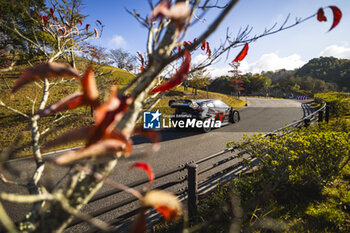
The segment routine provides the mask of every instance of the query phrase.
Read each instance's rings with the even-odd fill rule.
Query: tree
[[[189,85],[194,89],[194,94],[196,97],[197,93],[197,89],[200,89],[204,87],[207,87],[210,82],[210,80],[207,74],[205,69],[201,70],[198,70],[190,74],[188,80]]]
[[[45,63],[39,65],[39,71],[29,67],[21,77],[26,77],[39,74],[43,81],[35,87],[40,87],[41,98],[38,104],[36,99],[28,98],[32,104],[33,114],[24,113],[12,107],[0,100],[0,107],[3,107],[21,116],[29,123],[32,139],[31,146],[34,160],[37,166],[35,171],[27,185],[28,192],[32,195],[37,195],[42,193],[42,187],[40,187],[39,182],[45,168],[45,163],[42,157],[40,145],[40,137],[48,132],[51,128],[39,129],[40,120],[42,113],[46,106],[50,93],[50,89],[58,84],[60,80],[51,81],[49,78],[53,75],[52,69],[58,71],[63,70],[66,66],[52,62],[62,59],[70,63],[74,66],[74,52],[81,52],[80,45],[84,42],[97,36],[98,32],[96,28],[92,31],[88,30],[88,27],[82,27],[82,21],[79,17],[79,1],[73,0],[68,2],[64,1],[63,2],[55,1],[49,10],[45,8],[42,12],[36,11],[35,15],[31,10],[30,18],[33,22],[33,27],[31,31],[21,30],[21,25],[9,24],[1,18],[0,21],[1,28],[5,28],[10,38],[13,34],[22,39],[24,43],[36,51],[38,60]],[[38,221],[38,215],[34,216],[41,207],[40,201],[34,204],[34,205],[24,224],[31,222]],[[53,124],[65,118],[65,116],[61,114],[53,120]],[[77,75],[78,71],[71,71],[69,75]],[[61,72],[61,77],[67,75],[67,73]],[[12,91],[13,93],[18,90],[13,87]],[[102,25],[99,24],[100,27],[102,31]],[[23,13],[27,10],[22,9]],[[17,82],[15,85],[22,84]]]
[[[229,64],[233,69],[228,72],[230,72],[232,73],[231,84],[229,84],[233,87],[233,91],[238,94],[237,95],[238,99],[240,96],[240,92],[244,90],[244,89],[243,85],[244,83],[241,79],[243,76],[239,70],[240,63],[238,62],[233,62]]]
[[[254,92],[258,92],[265,91],[270,87],[271,83],[271,79],[267,77],[265,77],[259,74],[253,74],[249,73],[243,76],[242,79],[244,82],[244,86],[247,92],[248,93],[250,94]]]
[[[172,194],[154,190],[148,190],[143,194],[136,190],[129,188],[108,180],[107,176],[115,167],[119,158],[130,154],[132,149],[131,136],[134,132],[149,135],[156,145],[158,138],[158,133],[151,131],[146,131],[141,128],[135,128],[137,120],[146,105],[155,103],[163,93],[182,83],[188,74],[207,67],[226,52],[233,48],[250,43],[260,38],[300,24],[312,17],[303,20],[299,19],[291,25],[284,24],[276,29],[272,28],[259,35],[249,37],[249,29],[240,32],[234,40],[227,36],[225,42],[217,49],[211,50],[206,40],[215,30],[238,1],[234,0],[229,1],[223,6],[213,5],[208,1],[196,1],[186,2],[179,0],[172,5],[165,1],[160,2],[157,6],[153,6],[151,1],[152,10],[151,17],[143,17],[137,12],[130,12],[142,25],[148,29],[149,35],[146,46],[148,59],[147,66],[127,85],[117,92],[116,88],[112,87],[109,99],[105,103],[100,103],[99,93],[96,87],[93,71],[90,67],[81,75],[75,68],[52,62],[61,57],[65,58],[83,42],[93,36],[87,29],[77,30],[75,21],[67,24],[61,20],[55,18],[51,10],[52,17],[43,16],[41,25],[50,38],[56,41],[62,39],[61,43],[53,43],[51,48],[54,53],[49,53],[36,41],[30,42],[48,58],[49,63],[40,64],[26,71],[15,83],[13,92],[18,91],[23,85],[40,79],[44,81],[43,99],[40,103],[39,112],[32,117],[24,116],[31,119],[34,138],[33,153],[38,166],[37,172],[33,179],[36,192],[30,191],[30,195],[18,195],[1,192],[1,198],[8,201],[34,203],[33,210],[24,223],[19,223],[23,228],[30,227],[30,229],[20,229],[38,232],[62,232],[74,217],[78,217],[103,230],[111,230],[111,226],[99,220],[87,216],[79,211],[99,189],[105,180],[110,183],[129,192],[139,199],[142,207],[136,226],[135,232],[144,230],[145,226],[144,214],[148,207],[154,207],[169,220],[181,215],[181,204]],[[62,110],[72,109],[81,105],[87,105],[95,108],[95,126],[77,129],[56,139],[53,143],[58,143],[69,140],[86,139],[86,145],[79,150],[68,152],[60,156],[52,164],[56,166],[65,165],[72,167],[67,187],[54,189],[51,193],[44,187],[38,188],[38,182],[45,163],[40,156],[39,134],[37,132],[37,121],[40,116],[46,116]],[[48,96],[49,80],[59,80],[63,77],[76,79],[81,85],[83,92],[69,96],[50,106],[45,107]],[[194,19],[212,8],[223,9],[218,16],[193,42],[185,44],[180,43],[183,33],[187,32]],[[191,53],[202,44],[201,48],[208,56],[207,60],[190,70]],[[158,85],[161,72],[177,60],[181,60],[181,65],[170,79]],[[4,211],[0,202],[0,219],[9,231],[16,232],[16,228]],[[153,174],[148,164],[138,163],[132,166],[141,169],[147,172],[151,183],[153,180]],[[84,158],[81,165],[71,163]],[[22,38],[27,39],[24,35],[19,34]],[[98,34],[95,28],[95,37]],[[103,161],[98,160],[103,157]]]
[[[118,49],[114,49],[110,50],[110,55],[111,59],[115,62],[117,67],[121,69],[128,69],[132,64],[134,67],[137,60],[136,56],[131,54],[128,52],[120,48]]]

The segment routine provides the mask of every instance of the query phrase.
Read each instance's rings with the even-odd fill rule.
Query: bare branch
[[[18,182],[7,179],[1,172],[0,174],[0,178],[2,181],[3,182],[7,184],[11,184],[20,186],[25,187],[27,186],[24,184],[18,183]]]
[[[0,220],[1,222],[4,226],[8,232],[12,233],[16,233],[18,232],[14,224],[11,219],[7,214],[6,211],[3,206],[1,202],[0,203]]]
[[[28,118],[30,117],[26,114],[18,110],[8,106],[7,105],[3,103],[4,102],[0,100],[0,106],[1,106],[7,109],[20,115],[26,118]]]

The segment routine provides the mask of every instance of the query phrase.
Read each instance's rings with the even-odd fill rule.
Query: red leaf
[[[184,58],[185,57],[180,68],[175,74],[175,75],[171,77],[168,81],[157,87],[152,90],[151,91],[150,93],[164,92],[173,88],[183,82],[186,77],[188,72],[189,72],[191,59],[191,54],[186,50],[184,54]]]
[[[94,113],[95,121],[95,125],[91,131],[89,135],[89,139],[86,145],[90,145],[96,142],[102,138],[106,135],[110,135],[114,129],[116,124],[120,121],[124,114],[128,109],[132,102],[132,98],[123,96],[117,96],[115,87],[113,87],[109,98],[107,102],[101,105],[95,109]]]
[[[86,28],[85,26],[86,31],[88,31],[88,29],[90,25],[91,24],[86,24]]]
[[[79,79],[79,74],[77,70],[69,66],[53,62],[48,62],[50,63],[45,63],[37,65],[37,66],[26,69],[16,81],[12,90],[13,94],[17,90],[24,85],[33,81],[48,78],[58,78],[62,77],[73,78]]]
[[[55,18],[54,13],[54,9],[52,8],[50,8],[50,11],[52,18]]]
[[[327,21],[327,17],[326,19],[323,8],[320,8],[317,13],[317,20],[321,22],[323,21]]]
[[[81,84],[83,89],[83,93],[77,93],[69,96],[47,107],[43,110],[37,113],[41,116],[45,116],[62,111],[76,108],[82,105],[88,105],[94,108],[99,107],[98,92],[92,68],[90,66],[84,75],[81,80]]]
[[[207,53],[210,58],[211,56],[211,50],[209,48],[206,53]]]
[[[82,21],[78,19],[77,22],[78,23],[79,23],[81,27],[82,25]]]
[[[184,47],[186,48],[191,45],[192,45],[192,42],[190,41],[184,41],[183,44]]]
[[[144,129],[142,126],[140,127],[135,128],[134,133],[134,134],[138,134],[146,136],[152,141],[152,150],[155,152],[159,150],[160,148],[160,147],[159,143],[161,139],[161,135],[156,131],[151,129]]]
[[[84,75],[81,80],[81,84],[83,89],[84,97],[84,98],[88,103],[90,105],[95,108],[96,107],[100,104],[99,103],[98,98],[99,94],[96,83],[93,71],[94,70],[90,67],[89,67]]]
[[[42,21],[45,25],[48,21],[47,18],[47,16],[42,16]]]
[[[247,54],[249,47],[247,42],[244,47],[241,51],[233,61],[234,62],[238,62],[243,60]]]
[[[112,111],[116,109],[120,106],[120,99],[117,98],[117,87],[113,86],[111,88],[109,99],[104,103],[97,108],[94,112],[95,124],[98,125],[106,118],[107,113]]]
[[[37,112],[37,114],[41,116],[41,117],[49,115],[62,111],[70,109],[73,109],[83,104],[84,104],[84,97],[82,93],[77,93],[70,95],[63,99],[55,103],[48,106],[44,109]]]
[[[338,25],[342,17],[342,13],[338,7],[334,6],[329,6],[330,9],[331,7],[333,14],[333,23],[330,29],[328,30],[330,31]]]
[[[146,172],[149,178],[149,183],[152,183],[154,179],[154,174],[150,165],[146,163],[138,162],[136,163],[135,163],[129,168],[137,168],[142,170]]]
[[[60,30],[63,36],[64,35],[66,34],[66,29],[65,28],[61,28]]]
[[[144,59],[142,54],[138,51],[137,52],[137,53],[140,58],[140,62],[141,60],[142,67],[144,67]],[[142,71],[141,70],[141,72],[142,72]]]
[[[144,70],[145,69],[141,66],[140,68],[140,72],[143,72]]]

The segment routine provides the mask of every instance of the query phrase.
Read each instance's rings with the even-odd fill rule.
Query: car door
[[[231,108],[228,106],[223,102],[219,100],[215,100],[217,101],[214,101],[214,104],[217,109],[219,113],[219,120],[223,121],[221,122],[225,122],[229,121],[230,113]]]

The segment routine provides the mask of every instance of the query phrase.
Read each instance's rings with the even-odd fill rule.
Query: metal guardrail
[[[217,187],[218,183],[222,184],[232,180],[241,173],[248,171],[248,167],[243,164],[242,156],[248,158],[244,151],[232,154],[238,147],[234,146],[196,161],[190,161],[189,163],[181,165],[174,169],[160,173],[155,175],[155,181],[171,176],[180,175],[177,179],[164,183],[158,185],[155,189],[169,189],[181,184],[175,193],[181,199],[187,202],[189,216],[193,217],[197,215],[197,206],[199,197],[207,195]],[[287,125],[264,135],[265,137],[275,135],[284,132],[290,132],[297,128],[309,126],[314,121],[320,122],[324,120],[329,121],[329,107],[325,103],[321,108],[307,115],[300,120]],[[97,217],[108,212],[112,211],[138,201],[136,197],[131,197],[96,210],[89,213],[92,217]],[[117,226],[123,223],[138,213],[139,207],[125,213],[108,222],[110,224]],[[89,204],[102,200],[122,192],[122,190],[117,189],[113,189],[103,193],[97,194],[90,200]],[[135,188],[148,184],[148,179],[141,179],[128,185],[130,187]],[[73,227],[84,222],[75,218],[68,227]],[[257,164],[257,159],[252,159],[251,164]],[[98,230],[93,228],[88,232],[95,232]],[[226,155],[230,152],[230,156]],[[183,174],[186,170],[187,174]]]

